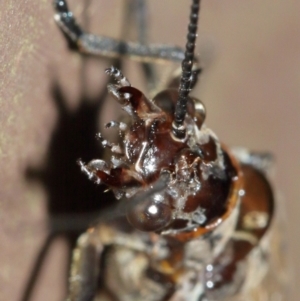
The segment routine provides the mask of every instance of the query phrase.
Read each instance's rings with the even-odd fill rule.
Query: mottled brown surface
[[[110,65],[103,60],[86,59],[84,64],[79,55],[68,51],[65,41],[53,21],[51,1],[15,1],[9,0],[1,2],[0,19],[0,120],[1,127],[0,142],[1,176],[0,199],[0,265],[0,300],[20,301],[24,291],[26,283],[38,252],[47,234],[47,214],[53,209],[49,203],[49,190],[39,181],[33,181],[38,173],[32,172],[45,165],[51,171],[47,175],[55,175],[55,180],[63,179],[68,170],[60,170],[60,175],[51,172],[67,159],[55,157],[56,151],[65,147],[66,140],[78,133],[73,117],[61,123],[61,107],[55,105],[50,89],[57,82],[63,92],[63,100],[68,111],[75,114],[82,105],[81,91],[88,91],[87,107],[94,105],[105,81],[104,69]],[[286,233],[290,246],[290,259],[295,261],[294,266],[296,278],[300,278],[300,263],[297,259],[300,249],[298,228],[299,200],[299,160],[300,146],[298,137],[300,101],[300,1],[258,0],[249,1],[231,0],[225,1],[205,0],[203,4],[200,20],[200,34],[199,43],[207,68],[200,85],[194,94],[204,101],[208,114],[207,122],[226,144],[247,146],[253,149],[272,150],[277,159],[276,183],[280,193],[284,192],[289,226]],[[149,15],[152,22],[151,41],[184,44],[188,10],[187,1],[166,1],[152,0]],[[60,238],[53,243],[31,299],[45,301],[62,300],[64,290],[67,244]],[[92,31],[116,37],[120,31],[117,20],[120,16],[120,1],[87,1],[71,0],[71,4],[74,11]],[[63,183],[49,182],[53,183],[51,198],[55,196],[58,203],[73,202],[62,197],[63,192],[53,190],[56,185],[63,187]],[[130,71],[124,71],[133,84],[139,81],[139,76],[134,65]],[[75,130],[68,129],[66,137],[53,143],[53,135],[69,126]],[[106,105],[102,108],[105,117],[100,124],[111,120]],[[77,147],[68,146],[73,158],[80,155],[71,151]],[[297,300],[297,288],[294,288],[292,300]],[[74,191],[80,183],[79,179],[74,185]],[[86,183],[82,175],[82,186]]]

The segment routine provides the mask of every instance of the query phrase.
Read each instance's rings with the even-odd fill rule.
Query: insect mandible
[[[120,144],[112,143],[97,134],[102,146],[111,150],[110,160],[95,159],[87,164],[79,160],[80,169],[95,183],[105,185],[113,191],[120,204],[118,209],[122,216],[108,221],[101,221],[79,237],[74,253],[70,275],[68,301],[106,300],[131,301],[135,300],[160,301],[164,300],[181,301],[244,300],[272,300],[273,296],[264,280],[269,272],[269,230],[274,210],[274,198],[272,188],[267,177],[268,169],[272,163],[272,155],[265,153],[256,153],[243,149],[231,150],[221,143],[216,135],[204,124],[206,112],[202,101],[189,95],[201,70],[198,61],[194,56],[200,0],[192,0],[186,47],[184,51],[178,47],[163,45],[148,45],[141,41],[137,43],[116,40],[88,34],[78,25],[65,0],[56,0],[54,4],[56,10],[55,19],[62,30],[85,53],[115,57],[130,56],[145,63],[149,68],[148,73],[149,81],[154,82],[152,68],[146,63],[157,60],[182,61],[182,70],[179,78],[175,77],[170,80],[166,89],[159,92],[151,99],[130,84],[129,80],[114,66],[105,70],[114,82],[106,88],[126,113],[127,120],[107,122],[106,128],[117,128],[120,133]]]

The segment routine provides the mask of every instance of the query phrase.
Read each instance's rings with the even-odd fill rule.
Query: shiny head
[[[107,128],[117,127],[120,131],[121,139],[120,144],[114,144],[104,139],[101,135],[97,136],[103,146],[109,148],[112,153],[110,161],[94,160],[86,165],[80,161],[81,168],[93,182],[106,184],[114,193],[117,199],[128,198],[127,220],[136,228],[143,231],[152,231],[172,235],[203,229],[203,233],[211,230],[233,209],[231,194],[234,184],[238,177],[236,168],[232,160],[224,150],[215,134],[203,124],[205,117],[205,110],[203,104],[195,98],[188,97],[187,106],[187,113],[185,117],[186,135],[182,140],[175,137],[172,130],[176,101],[179,93],[173,89],[162,91],[151,100],[146,97],[142,92],[131,86],[129,82],[118,69],[112,67],[106,70],[107,74],[114,78],[116,83],[108,85],[108,90],[120,104],[129,117],[127,122],[112,121],[107,124]],[[165,184],[161,189],[150,191],[156,183],[163,178]],[[147,197],[138,198],[139,194],[148,190]],[[134,202],[129,204],[134,197]]]

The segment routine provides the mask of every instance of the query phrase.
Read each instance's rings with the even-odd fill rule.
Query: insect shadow
[[[48,224],[49,232],[43,244],[38,252],[37,256],[20,301],[29,301],[31,297],[43,263],[53,242],[59,237],[63,237],[67,241],[69,254],[68,258],[71,259],[71,253],[78,237],[96,218],[99,212],[111,205],[114,206],[114,198],[112,193],[103,191],[103,187],[95,185],[83,176],[77,163],[78,157],[88,161],[93,158],[102,156],[103,149],[101,149],[99,141],[95,140],[95,135],[98,131],[99,118],[102,106],[107,95],[106,85],[95,99],[90,99],[83,93],[80,100],[78,108],[73,111],[68,110],[65,97],[59,84],[54,81],[51,91],[53,102],[55,103],[58,113],[57,123],[52,133],[46,157],[44,166],[39,169],[28,167],[25,174],[25,178],[29,181],[37,181],[41,183],[46,191],[47,197]]]

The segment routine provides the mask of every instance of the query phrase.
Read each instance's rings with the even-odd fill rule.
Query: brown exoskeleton
[[[270,155],[253,153],[241,148],[231,152],[220,142],[215,134],[204,124],[205,110],[201,101],[188,95],[196,81],[198,69],[193,66],[200,0],[193,0],[185,54],[180,48],[162,45],[156,46],[122,42],[85,33],[76,23],[64,0],[55,0],[56,20],[64,32],[85,52],[112,56],[125,55],[135,56],[141,60],[161,59],[182,60],[182,70],[180,84],[176,89],[172,88],[177,81],[151,99],[132,86],[127,78],[116,67],[107,68],[106,73],[115,81],[107,88],[129,117],[127,122],[110,121],[105,127],[109,128],[116,127],[120,132],[120,144],[111,143],[98,135],[103,146],[109,148],[112,154],[109,162],[97,158],[86,164],[79,159],[80,168],[94,183],[107,185],[120,201],[123,216],[107,222],[100,222],[80,236],[73,256],[68,301],[104,300],[119,301],[160,301],[164,300],[177,301],[247,300],[273,300],[272,294],[262,284],[268,271],[268,231],[274,211],[274,199],[272,189],[266,176],[271,160]]]

